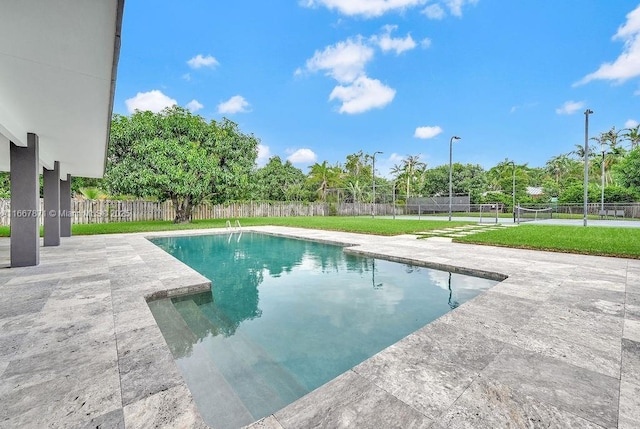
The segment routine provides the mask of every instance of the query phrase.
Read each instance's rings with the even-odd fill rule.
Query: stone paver
[[[499,224],[486,225],[480,224],[473,224],[471,225],[466,225],[420,232],[414,233],[419,237],[424,238],[445,237],[449,238],[462,237],[475,234],[504,228],[506,226]],[[517,225],[509,225],[512,226],[519,226]]]
[[[383,237],[285,227],[258,227],[250,230],[349,245],[344,251],[466,273],[474,273],[506,280],[281,410],[253,424],[252,428],[348,427],[465,428],[525,427],[640,428],[640,261],[458,244],[442,236],[418,241],[415,235]],[[148,308],[147,299],[209,289],[208,281],[146,240],[153,233],[65,238],[59,248],[41,248],[41,265],[0,271],[0,427],[196,427],[206,426]],[[7,258],[8,240],[0,239],[0,263]],[[206,234],[226,231],[183,231],[156,235]],[[444,234],[489,230],[485,227],[440,232]]]

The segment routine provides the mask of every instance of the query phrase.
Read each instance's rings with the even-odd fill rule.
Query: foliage
[[[328,194],[330,189],[340,188],[342,181],[342,168],[338,165],[330,166],[327,161],[323,161],[321,164],[316,163],[310,167],[310,171],[307,178],[309,185],[313,187],[321,201],[327,201]]]
[[[420,155],[407,155],[402,161],[401,165],[394,165],[390,173],[395,176],[395,180],[398,184],[400,188],[404,187],[404,197],[409,198],[412,196],[420,196],[420,192],[414,190],[421,189],[424,185],[424,175],[426,168],[426,163],[420,161]],[[413,195],[417,193],[419,195]]]
[[[626,188],[618,186],[605,186],[604,191],[604,203],[621,203],[625,202],[629,203],[637,201],[639,196],[637,191],[633,188]]]
[[[10,198],[10,173],[6,172],[0,172],[0,198]]]
[[[633,202],[637,200],[638,196],[636,191],[632,189],[615,186],[605,186],[604,191],[604,203],[629,202]],[[584,186],[580,184],[569,188],[563,193],[561,195],[558,200],[559,203],[584,203]],[[588,187],[588,203],[594,203],[601,202],[602,196],[602,187],[591,182]]]
[[[568,188],[559,196],[558,201],[560,204],[566,203],[575,204],[584,202],[584,184],[576,184]],[[595,184],[589,184],[588,189],[588,202],[593,203],[600,202],[601,196],[601,191],[599,186]]]
[[[624,187],[640,189],[640,145],[625,156],[614,168],[614,174],[616,177],[618,182]]]
[[[631,127],[624,130],[623,136],[626,140],[630,142],[630,146],[631,150],[635,149],[640,143],[640,124],[633,127]]]
[[[482,195],[487,188],[487,178],[484,170],[479,164],[466,164],[454,163],[452,174],[452,186],[453,194],[470,194],[471,204],[482,203]],[[448,165],[443,165],[425,171],[424,176],[424,183],[422,190],[422,195],[438,195],[447,196],[449,192],[449,169]]]
[[[106,199],[108,195],[98,188],[94,187],[85,187],[79,189],[79,193],[85,198],[89,200],[93,200]]]
[[[236,124],[228,120],[206,122],[202,117],[191,114],[188,110],[176,106],[157,113],[138,111],[130,116],[114,115],[112,126],[106,173],[104,183],[109,192],[115,194],[129,194],[141,197],[154,197],[161,201],[171,199],[176,209],[175,223],[189,222],[192,208],[205,200],[220,202],[245,196],[249,191],[249,179],[257,154],[257,138],[240,133]]]
[[[74,177],[72,175],[71,187],[71,191],[72,195],[82,193],[80,188],[97,188],[103,190],[102,185],[103,179],[94,178]]]
[[[301,201],[308,197],[304,191],[304,185],[306,178],[303,171],[293,166],[289,160],[283,163],[279,156],[275,156],[270,158],[267,164],[263,167],[257,170],[254,175],[254,182],[257,189],[257,199],[275,201]]]

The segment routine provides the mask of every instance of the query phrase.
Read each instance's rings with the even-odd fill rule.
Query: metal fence
[[[407,199],[405,208],[407,214],[412,214],[416,213],[421,214],[449,212],[451,203],[451,212],[467,212],[471,211],[470,195],[453,195],[451,199],[447,196],[420,197]]]

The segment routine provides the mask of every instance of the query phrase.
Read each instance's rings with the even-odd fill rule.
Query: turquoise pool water
[[[152,239],[154,243],[210,279],[212,283],[212,292],[150,302],[150,307],[205,421],[215,429],[238,428],[273,413],[492,286],[495,281],[347,254],[338,246],[251,233],[230,234]]]

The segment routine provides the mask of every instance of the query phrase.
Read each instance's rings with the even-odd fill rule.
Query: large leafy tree
[[[130,116],[114,115],[112,125],[105,184],[110,193],[129,194],[139,197],[154,197],[161,201],[171,199],[176,210],[175,223],[190,222],[192,208],[206,199],[217,202],[241,195],[257,156],[257,138],[241,134],[236,124],[225,119],[219,123],[215,121],[208,122],[201,117],[192,114],[184,108],[172,107],[157,113],[138,111]]]
[[[472,203],[480,202],[479,198],[483,192],[487,190],[487,182],[486,173],[480,165],[468,164],[454,163],[452,173],[452,188],[454,194],[470,194],[470,198]],[[424,178],[424,184],[422,191],[424,195],[433,195],[448,196],[449,188],[449,165],[441,165],[425,171]]]
[[[620,184],[625,187],[639,189],[640,191],[640,146],[638,146],[628,153],[618,164],[614,166],[614,174],[617,178]]]
[[[257,170],[255,174],[255,183],[258,190],[259,199],[277,201],[300,200],[304,197],[303,193],[303,189],[306,177],[302,171],[294,166],[288,160],[283,163],[280,157],[276,156],[270,158],[267,164],[263,167]]]
[[[212,121],[207,125],[211,136],[206,141],[212,153],[219,161],[220,174],[213,183],[212,195],[209,199],[214,203],[221,203],[231,200],[246,200],[250,197],[251,179],[257,157],[259,140],[251,134],[247,135],[241,132],[237,124],[223,117],[220,122]]]

